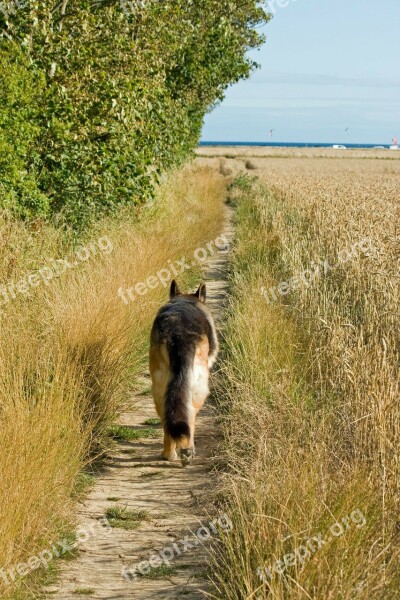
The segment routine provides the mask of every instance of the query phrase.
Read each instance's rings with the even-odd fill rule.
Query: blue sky
[[[400,136],[400,0],[269,0],[269,5],[275,9],[274,17],[264,29],[268,40],[259,51],[251,53],[262,66],[248,80],[238,83],[227,91],[225,100],[206,117],[202,139],[210,141],[266,141],[285,142],[390,143],[394,135]],[[268,133],[271,128],[275,130],[271,138]]]

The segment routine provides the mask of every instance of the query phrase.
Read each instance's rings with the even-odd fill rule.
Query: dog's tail
[[[190,343],[189,340],[183,340],[176,336],[172,336],[167,342],[167,347],[170,363],[170,380],[167,387],[165,396],[164,417],[164,431],[177,443],[177,447],[181,449],[181,459],[184,466],[190,463],[193,457],[194,449],[190,447],[190,427],[189,423],[190,405],[190,383],[195,353],[195,344]]]

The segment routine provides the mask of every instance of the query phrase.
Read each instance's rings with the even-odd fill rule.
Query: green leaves
[[[40,214],[60,214],[77,229],[82,229],[90,219],[117,210],[124,205],[142,202],[152,194],[156,174],[183,162],[198,143],[204,115],[222,96],[228,84],[248,75],[255,66],[246,56],[247,49],[260,44],[263,39],[251,28],[266,21],[266,13],[255,0],[232,0],[225,7],[215,0],[189,0],[149,1],[136,8],[136,2],[125,2],[124,6],[117,0],[69,0],[58,4],[45,0],[32,0],[11,14],[7,22],[0,17],[1,52],[8,67],[2,76],[1,96],[0,121],[3,125],[5,140],[14,139],[7,167],[15,176],[6,178],[0,173],[0,205],[14,208],[16,213],[29,218],[34,215],[37,202],[28,202],[22,188],[28,172],[44,204],[38,210]],[[25,104],[16,121],[12,111],[18,97]],[[21,57],[21,63],[12,59],[15,54]]]

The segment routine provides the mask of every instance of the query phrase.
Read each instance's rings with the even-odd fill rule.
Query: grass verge
[[[333,213],[325,214],[314,204],[296,203],[296,194],[274,194],[257,179],[241,175],[235,181],[229,194],[236,207],[236,238],[232,261],[231,298],[226,326],[220,395],[224,437],[222,453],[226,465],[222,494],[234,529],[220,540],[212,564],[213,597],[233,600],[290,599],[369,599],[396,598],[400,587],[398,509],[400,473],[397,451],[399,436],[398,332],[393,326],[398,288],[394,275],[395,249],[389,223],[382,228],[380,240],[386,251],[358,254],[353,260],[315,278],[312,285],[299,285],[288,295],[286,286],[273,302],[261,292],[288,281],[318,257],[327,257],[330,263],[351,240],[357,241],[370,226],[359,206],[352,207],[354,218],[346,220],[346,199],[330,197]],[[332,214],[339,220],[332,228]]]
[[[27,566],[29,560],[48,548],[62,533],[61,524],[73,522],[73,491],[85,484],[76,480],[83,467],[101,453],[109,430],[135,385],[137,376],[146,362],[149,331],[157,309],[168,297],[167,286],[175,268],[183,288],[190,288],[199,282],[202,255],[193,255],[196,249],[203,248],[218,237],[223,219],[224,179],[210,170],[188,167],[174,175],[159,188],[157,200],[134,215],[122,214],[120,219],[100,222],[76,247],[74,240],[56,229],[38,222],[30,228],[0,215],[1,294],[0,387],[0,436],[7,451],[0,457],[0,522],[2,543],[0,547],[0,594],[4,597],[15,589],[28,599],[31,587],[26,573],[35,575],[42,570],[40,561]],[[62,265],[65,270],[56,274],[55,265]],[[184,269],[177,261],[186,260]],[[159,282],[163,276],[166,288]]]

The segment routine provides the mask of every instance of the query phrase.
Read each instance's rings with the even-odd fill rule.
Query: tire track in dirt
[[[162,440],[160,428],[155,429],[156,436],[129,441],[120,441],[105,461],[103,470],[87,498],[79,507],[78,525],[86,531],[93,532],[86,543],[80,545],[79,554],[75,560],[61,563],[61,575],[58,585],[47,590],[48,597],[58,600],[74,600],[83,596],[97,600],[168,599],[184,597],[196,600],[204,597],[203,591],[207,589],[204,573],[207,563],[207,549],[201,543],[183,552],[184,545],[178,541],[189,535],[193,544],[193,534],[201,525],[208,526],[211,518],[206,514],[210,496],[216,485],[212,464],[218,434],[214,410],[209,400],[196,420],[196,456],[192,465],[184,470],[180,462],[168,463],[161,460]],[[207,261],[204,276],[207,286],[207,301],[219,329],[226,290],[227,250],[219,250]],[[149,390],[150,380],[147,373],[142,379],[142,393],[132,399],[131,409],[120,417],[120,424],[137,430],[149,428],[143,422],[157,416]],[[166,548],[171,548],[175,542],[181,554],[173,558],[168,569],[165,565],[149,572],[152,577],[145,576],[129,581],[120,573],[123,568],[130,568]],[[146,511],[147,516],[136,529],[113,528],[112,530],[99,526],[99,520],[114,505],[132,511]],[[233,239],[229,209],[222,233],[229,242]]]

